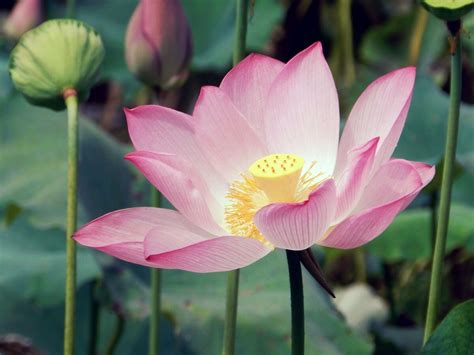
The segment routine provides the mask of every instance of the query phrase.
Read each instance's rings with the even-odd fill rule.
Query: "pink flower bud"
[[[24,33],[40,24],[43,21],[42,0],[18,0],[15,6],[10,14],[4,24],[4,31],[7,36],[14,39],[18,39]]]
[[[179,0],[141,0],[134,12],[128,26],[125,44],[125,56],[129,70],[140,80],[149,85],[165,88],[176,84],[184,74],[191,58],[192,50],[192,43],[191,32],[184,12]]]

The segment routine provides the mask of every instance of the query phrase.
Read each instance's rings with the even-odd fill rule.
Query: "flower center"
[[[323,173],[313,173],[312,171],[316,164],[315,162],[311,163],[307,170],[303,173],[304,159],[296,155],[290,154],[271,154],[256,161],[250,166],[249,171],[241,174],[242,179],[232,182],[227,195],[228,203],[225,208],[225,220],[228,230],[234,235],[254,238],[270,245],[254,224],[253,219],[258,210],[272,203],[285,202],[298,202],[306,200],[311,192],[323,181]]]

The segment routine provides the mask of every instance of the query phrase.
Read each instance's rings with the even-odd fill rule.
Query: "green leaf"
[[[31,302],[39,306],[49,306],[64,302],[63,297],[65,278],[65,233],[59,229],[38,230],[29,225],[25,219],[21,217],[14,221],[11,226],[0,226],[0,288],[9,291],[17,299]],[[78,268],[77,285],[79,286],[91,279],[100,276],[100,271],[90,249],[79,247],[78,252]]]
[[[263,354],[286,355],[291,351],[289,341],[291,333],[288,272],[284,252],[276,251],[254,264],[241,270],[241,276],[236,348],[236,354]],[[221,352],[226,278],[226,273],[202,274],[194,274],[178,271],[163,271],[164,284],[164,309],[175,315],[175,320],[179,327],[182,338],[190,340],[189,347],[194,354],[216,354]],[[350,330],[325,294],[310,276],[305,274],[304,282],[305,294],[306,350],[308,354],[372,354],[372,346],[370,342]]]
[[[437,328],[421,351],[421,355],[465,355],[474,353],[474,298],[458,305],[453,309],[449,313]]]
[[[366,246],[370,252],[388,262],[427,260],[431,257],[431,211],[426,208],[422,209],[415,209],[406,211],[400,214],[385,232],[379,237]],[[453,204],[451,208],[450,219],[447,241],[446,251],[448,252],[453,249],[465,245],[474,235],[474,208],[463,205]]]
[[[59,113],[29,105],[17,94],[1,110],[0,135],[0,207],[13,202],[25,212],[32,223],[43,228],[64,227],[65,222],[67,155],[67,119],[64,113]],[[80,129],[79,178],[79,225],[104,213],[131,205],[131,193],[132,175],[128,165],[123,159],[125,148],[85,118],[79,121]]]
[[[449,96],[443,92],[438,88],[430,77],[423,73],[419,73],[416,78],[414,93],[411,106],[403,132],[394,155],[405,159],[428,162],[434,164],[438,163],[442,159],[444,152],[444,145],[449,102]],[[457,155],[460,156],[473,152],[474,148],[472,141],[474,134],[474,105],[462,104],[460,111],[460,124],[457,149]]]

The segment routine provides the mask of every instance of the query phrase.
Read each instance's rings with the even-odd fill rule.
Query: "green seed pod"
[[[430,12],[439,18],[446,21],[453,21],[458,19],[467,14],[474,6],[474,0],[421,0],[421,4]]]
[[[10,57],[10,74],[15,86],[26,98],[32,104],[46,107],[56,110],[65,109],[63,94],[66,89],[73,89],[77,92],[79,100],[83,101],[88,97],[89,91],[98,78],[99,70],[105,53],[101,38],[93,28],[79,21],[67,19],[61,19],[47,21],[38,27],[24,34],[17,45],[13,50]]]

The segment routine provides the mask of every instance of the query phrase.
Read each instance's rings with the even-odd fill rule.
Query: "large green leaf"
[[[389,262],[394,262],[406,260],[428,260],[431,255],[431,213],[429,209],[425,208],[423,209],[415,209],[406,211],[401,214],[382,235],[367,245],[368,250],[372,253]],[[469,242],[474,238],[474,208],[463,205],[454,204],[451,208],[450,219],[446,250],[449,251],[457,247],[463,246]]]
[[[474,298],[455,307],[446,317],[437,328],[421,351],[421,355],[465,355],[474,353]]]
[[[63,295],[65,279],[65,233],[59,229],[37,230],[27,223],[24,217],[19,217],[11,226],[0,226],[0,288],[5,291],[11,293],[15,299],[27,301],[41,307],[54,305],[63,302]],[[81,285],[87,281],[100,275],[100,270],[90,250],[79,247],[77,259],[78,269],[77,284]]]
[[[406,159],[436,163],[440,161],[444,152],[444,145],[449,102],[449,96],[443,92],[438,88],[430,77],[420,72],[416,79],[414,94],[406,124],[396,151],[395,155]],[[473,152],[474,148],[473,142],[474,136],[474,105],[462,104],[460,112],[460,126],[458,140],[457,153],[459,159]]]
[[[67,118],[64,112],[59,113],[29,105],[24,99],[16,95],[0,110],[1,117],[0,124],[0,207],[13,203],[19,207],[28,215],[31,222],[44,228],[63,227],[65,222],[67,154]],[[128,164],[122,158],[126,149],[88,120],[80,119],[79,193],[79,224],[105,213],[131,204],[131,193],[132,174]]]
[[[241,270],[241,276],[236,354],[287,354],[291,351],[289,342],[291,330],[290,321],[289,288],[288,274],[284,253],[278,251],[271,254],[260,261]],[[164,271],[164,307],[175,315],[181,339],[189,339],[190,350],[197,354],[216,354],[221,352],[225,295],[226,274],[193,274],[177,271]],[[320,290],[313,279],[305,277],[306,350],[308,354],[370,354],[372,349],[370,342],[352,332],[327,298],[324,292]]]

